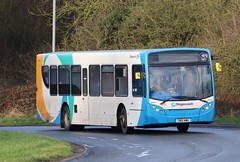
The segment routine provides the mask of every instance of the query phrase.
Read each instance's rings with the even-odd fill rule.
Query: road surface
[[[130,161],[147,162],[172,162],[176,161],[183,162],[194,162],[198,161],[211,162],[224,162],[228,161],[235,162],[240,162],[240,128],[228,127],[203,127],[191,126],[188,133],[179,133],[175,127],[147,129],[137,129],[134,134],[126,135],[113,131],[108,127],[86,127],[85,131],[71,132],[67,132],[58,127],[52,126],[38,126],[34,127],[0,127],[0,130],[19,131],[42,135],[86,146],[87,150],[83,155],[70,161],[97,162],[125,162]]]

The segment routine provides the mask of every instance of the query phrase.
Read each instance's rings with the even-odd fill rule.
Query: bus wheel
[[[177,127],[178,131],[182,133],[184,133],[188,131],[189,125],[188,123],[183,123],[185,124],[178,124]]]
[[[68,106],[65,106],[63,110],[62,117],[62,124],[65,129],[65,130],[70,131],[79,131],[84,129],[84,125],[72,125],[70,122],[70,112]]]
[[[62,116],[62,120],[63,126],[65,129],[65,130],[70,131],[71,130],[70,117],[70,112],[68,107],[66,105],[63,110]]]
[[[135,127],[127,127],[127,114],[125,108],[122,108],[120,112],[119,117],[120,127],[123,134],[128,134],[133,132],[134,128]]]

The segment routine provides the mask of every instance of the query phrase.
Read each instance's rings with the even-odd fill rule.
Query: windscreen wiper
[[[208,101],[201,99],[197,99],[205,103],[208,103]]]
[[[160,105],[162,105],[168,101],[174,98],[178,99],[182,99],[195,100],[199,100],[205,103],[209,103],[208,102],[202,99],[196,97],[190,96],[173,96],[171,97],[170,97],[162,102]]]
[[[173,98],[171,97],[169,97],[169,98],[165,100],[161,103],[159,104],[162,105],[171,99]]]
[[[174,96],[174,98],[183,99],[187,99],[192,100],[190,99],[195,100],[199,100],[205,103],[209,103],[208,102],[200,98],[195,97],[191,96]]]

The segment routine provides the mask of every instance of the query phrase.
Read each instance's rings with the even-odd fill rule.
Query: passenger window
[[[55,65],[51,66],[50,67],[50,94],[53,95],[57,95],[57,66]]]
[[[115,95],[118,96],[122,96],[120,97],[126,96],[124,97],[128,96],[128,70],[127,65],[116,65],[115,68]]]
[[[62,65],[58,66],[58,79],[59,79],[58,81],[59,85],[58,83],[59,89],[59,95],[70,95],[70,67],[66,65]]]
[[[73,65],[75,66],[71,66],[71,89],[72,95],[76,95],[80,96],[81,94],[81,66],[79,65]]]
[[[145,91],[144,86],[145,88],[144,81],[145,79],[143,73],[143,66],[141,65],[133,65],[132,68],[132,93],[134,97],[139,97],[143,96],[143,93],[145,96],[145,92],[143,91]]]
[[[102,69],[101,74],[101,76],[102,80],[101,78],[102,83],[101,84],[102,96],[114,96],[114,79],[113,75],[114,69],[113,65],[103,65],[101,69]]]
[[[98,65],[90,65],[89,68],[89,77],[90,91],[89,89],[90,96],[100,96],[100,66]]]

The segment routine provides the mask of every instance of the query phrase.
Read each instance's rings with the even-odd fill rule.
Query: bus
[[[207,124],[214,121],[215,107],[215,95],[212,62],[212,57],[209,49],[199,48],[167,48],[163,49],[123,50],[95,51],[69,52],[61,52],[38,54],[36,60],[36,114],[38,119],[58,125],[67,130],[82,130],[86,126],[107,126],[120,131],[125,134],[133,132],[134,128],[147,128],[175,126],[179,132],[187,132],[189,128],[189,124]]]

